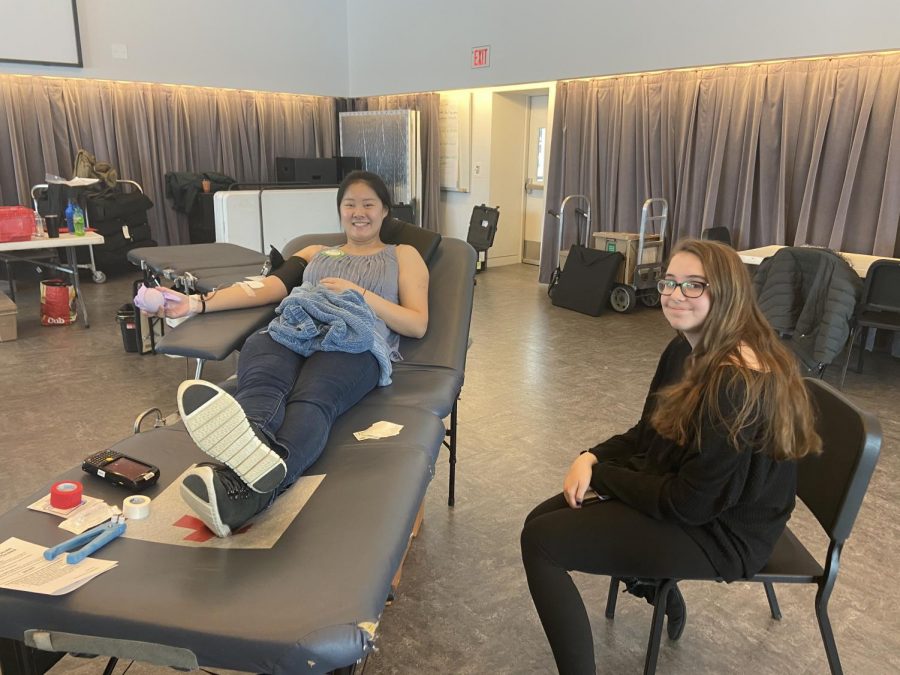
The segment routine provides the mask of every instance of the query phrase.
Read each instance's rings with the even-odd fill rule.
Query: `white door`
[[[528,97],[529,120],[528,124],[524,218],[522,252],[522,262],[539,265],[544,215],[544,187],[545,153],[547,133],[548,95],[533,95]]]

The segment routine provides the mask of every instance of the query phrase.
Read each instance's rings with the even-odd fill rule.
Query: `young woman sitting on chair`
[[[813,411],[793,355],[784,348],[757,307],[747,271],[734,250],[718,242],[686,240],[677,244],[659,288],[664,316],[678,333],[662,354],[638,424],[579,455],[564,478],[562,494],[543,502],[527,517],[521,537],[522,556],[531,594],[560,673],[595,673],[593,640],[587,613],[569,571],[615,576],[626,581],[627,590],[654,603],[656,580],[720,577],[728,582],[757,572],[767,561],[795,506],[797,460],[822,448],[813,426]],[[667,631],[671,639],[679,639],[687,617],[683,598],[676,586],[667,599]],[[584,496],[590,487],[601,497],[588,500]]]
[[[409,245],[384,245],[379,236],[382,224],[390,215],[390,193],[376,174],[359,171],[349,174],[339,188],[337,202],[341,225],[348,240],[338,247],[310,246],[302,249],[261,281],[240,283],[205,295],[166,294],[168,299],[160,315],[174,317],[281,302],[281,317],[246,340],[240,352],[235,397],[208,382],[188,379],[178,387],[178,409],[196,445],[218,462],[203,463],[190,470],[179,487],[186,502],[212,531],[224,538],[274,502],[322,453],[334,420],[376,386],[390,381],[390,362],[400,358],[397,350],[400,336],[422,337],[428,324],[428,270],[418,251]],[[283,325],[290,307],[302,307],[301,318],[311,317],[324,301],[328,312],[348,319],[348,324],[370,326],[369,347],[359,352],[360,339],[346,340],[348,351],[320,351],[321,343],[295,337],[302,332],[297,325]],[[327,348],[345,349],[339,340]],[[311,305],[290,305],[295,299]]]

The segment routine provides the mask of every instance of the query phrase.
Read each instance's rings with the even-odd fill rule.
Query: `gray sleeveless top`
[[[317,285],[322,278],[335,277],[347,280],[395,304],[399,304],[399,268],[395,245],[386,245],[383,249],[372,255],[356,255],[348,254],[338,247],[327,247],[315,255],[305,270],[303,276],[303,284]],[[398,351],[400,336],[388,328],[382,319],[376,316],[375,330],[384,338],[391,352],[391,360],[396,361],[401,359]]]

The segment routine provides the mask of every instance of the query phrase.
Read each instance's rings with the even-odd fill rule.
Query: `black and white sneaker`
[[[666,606],[667,626],[667,633],[670,640],[676,641],[682,636],[686,624],[687,616],[686,604],[680,590],[676,584],[669,593]]]
[[[255,432],[239,403],[229,394],[215,385],[201,380],[186,380],[179,386],[177,394],[179,411],[189,433],[198,447],[211,457],[226,464],[243,481],[253,490],[260,493],[267,493],[277,488],[286,476],[286,465],[279,455]]]
[[[180,491],[183,500],[211,531],[219,537],[227,537],[265,509],[270,496],[253,491],[229,468],[223,465],[211,463],[203,463],[192,468],[182,480]]]
[[[686,604],[679,588],[676,584],[670,591],[667,600],[665,613],[667,618],[667,633],[670,640],[677,641],[683,634],[687,618]],[[643,598],[651,605],[655,604],[658,581],[636,578],[621,578],[626,587],[624,592]]]

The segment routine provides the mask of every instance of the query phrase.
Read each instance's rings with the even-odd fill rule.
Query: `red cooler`
[[[27,241],[31,239],[35,231],[35,214],[33,210],[20,206],[15,206],[11,207],[0,207],[0,243],[19,241]]]

